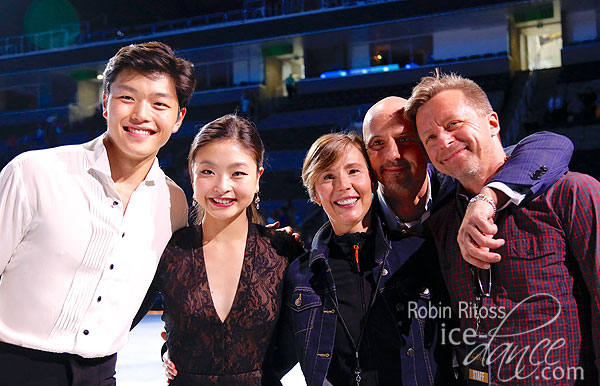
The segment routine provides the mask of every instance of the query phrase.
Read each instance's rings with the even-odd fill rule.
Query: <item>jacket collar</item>
[[[329,220],[316,232],[311,247],[309,261],[309,266],[312,270],[314,264],[318,261],[326,261],[329,253],[329,243],[333,230]],[[385,235],[378,211],[373,206],[372,215],[372,224],[374,227],[375,247],[374,251],[375,257],[374,261],[378,264],[382,262],[387,251],[391,249],[391,244]]]
[[[328,246],[333,230],[330,222],[328,220],[317,232],[314,237],[312,242],[309,259],[309,266],[311,270],[315,262],[321,260],[325,261],[328,257]]]

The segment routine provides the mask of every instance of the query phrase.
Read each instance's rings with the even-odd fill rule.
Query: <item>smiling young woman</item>
[[[256,206],[264,152],[262,140],[250,122],[234,115],[226,115],[205,125],[194,138],[189,154],[188,164],[194,192],[194,224],[175,233],[162,257],[148,300],[154,299],[158,290],[162,293],[169,355],[178,370],[170,385],[260,385],[262,380],[262,365],[280,310],[284,276],[289,260],[303,252],[301,246],[285,233],[273,231],[261,225]]]

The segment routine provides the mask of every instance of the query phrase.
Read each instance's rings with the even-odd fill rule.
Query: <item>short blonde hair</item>
[[[311,201],[315,202],[316,196],[315,188],[317,177],[339,160],[346,151],[347,147],[351,145],[360,150],[364,157],[369,170],[369,174],[372,182],[376,181],[371,167],[369,161],[364,143],[361,137],[355,133],[334,133],[326,134],[320,137],[312,144],[305,157],[302,170],[302,180]]]
[[[416,127],[416,116],[419,108],[438,94],[447,90],[460,90],[465,97],[467,104],[477,112],[481,117],[494,111],[486,94],[475,82],[469,79],[453,73],[445,74],[436,69],[435,73],[430,76],[423,77],[419,83],[413,88],[411,96],[408,100],[405,107],[405,118],[409,119]]]

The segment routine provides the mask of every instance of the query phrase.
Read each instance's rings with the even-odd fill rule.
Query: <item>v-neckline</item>
[[[248,221],[248,227],[244,252],[244,255],[235,293],[230,310],[222,321],[216,309],[208,277],[204,255],[204,247],[201,239],[200,247],[201,245],[201,265],[205,275],[210,303],[210,307],[214,313],[215,318],[221,325],[225,325],[229,319],[229,317],[239,301],[242,283],[244,279],[245,268],[248,263],[249,257],[249,245],[251,234],[251,228],[252,224]]]

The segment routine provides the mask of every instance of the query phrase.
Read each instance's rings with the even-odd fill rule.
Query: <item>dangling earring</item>
[[[259,204],[261,200],[260,199],[259,194],[258,196],[258,191],[255,196],[254,202],[256,209],[259,209],[260,208],[260,204]]]

